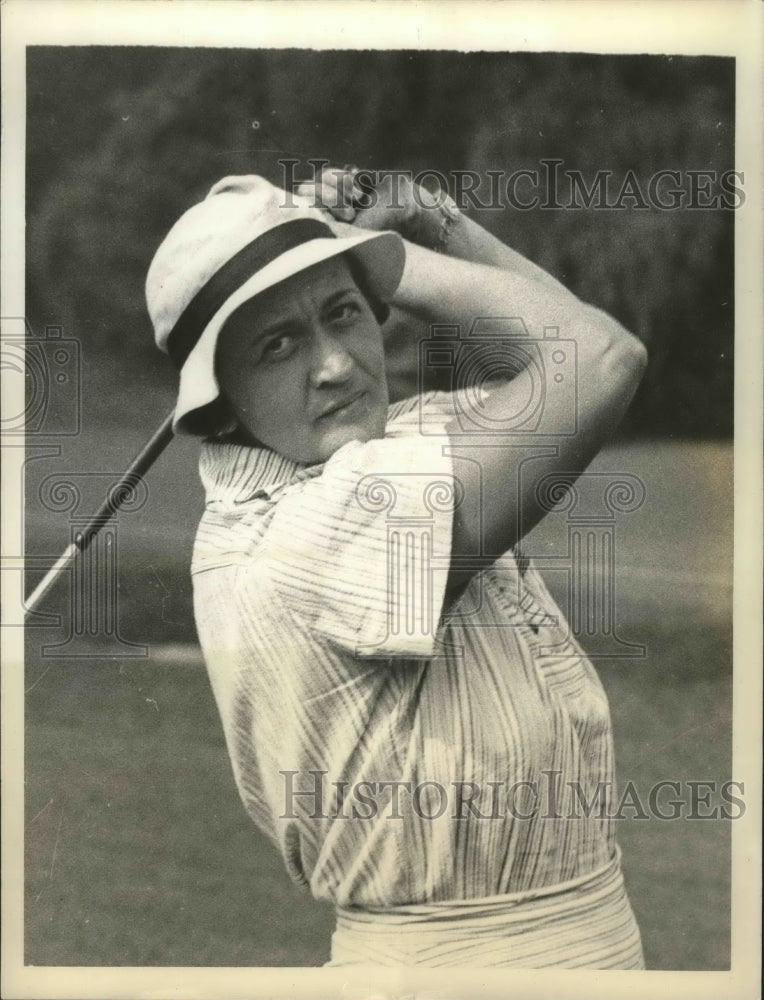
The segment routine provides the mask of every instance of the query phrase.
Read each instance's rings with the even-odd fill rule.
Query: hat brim
[[[240,306],[265,290],[318,263],[346,253],[355,258],[364,270],[369,290],[383,302],[389,301],[400,283],[405,261],[405,251],[402,239],[394,232],[371,233],[367,231],[357,236],[311,240],[286,252],[254,274],[229,297],[205,328],[180,371],[178,395],[172,428],[179,433],[185,433],[183,421],[191,413],[214,402],[221,394],[215,374],[215,354],[218,337],[225,323]]]

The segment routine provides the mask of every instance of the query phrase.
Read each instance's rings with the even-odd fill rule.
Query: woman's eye
[[[329,316],[331,321],[341,323],[350,321],[356,318],[360,313],[360,306],[354,300],[349,300],[339,304],[332,309]]]
[[[289,356],[294,347],[294,337],[287,335],[281,335],[266,342],[263,346],[261,352],[261,359],[268,361],[272,361],[281,360]]]

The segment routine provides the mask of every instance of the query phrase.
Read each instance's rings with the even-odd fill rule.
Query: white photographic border
[[[764,5],[756,0],[661,0],[636,3],[595,0],[507,0],[503,2],[444,0],[405,3],[400,0],[197,2],[191,0],[7,0],[2,6],[2,111],[2,315],[24,316],[24,217],[25,45],[179,45],[197,47],[241,46],[244,38],[257,39],[256,48],[387,48],[725,55],[737,58],[736,167],[746,173],[746,203],[736,211],[735,493],[733,774],[746,785],[747,812],[733,827],[733,891],[732,968],[730,972],[591,972],[460,970],[388,970],[208,968],[36,968],[23,966],[22,842],[23,828],[23,658],[21,629],[2,629],[3,871],[2,995],[6,998],[127,998],[342,997],[346,1000],[388,997],[466,998],[491,997],[594,997],[751,998],[759,995],[761,848],[761,686],[762,224],[761,184]],[[3,479],[2,537],[18,539],[22,521],[19,491]],[[20,412],[13,399],[5,398],[6,412]]]

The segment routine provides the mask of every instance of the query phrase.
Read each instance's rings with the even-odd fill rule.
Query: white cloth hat
[[[181,373],[173,427],[184,432],[183,419],[192,412],[215,401],[220,393],[214,370],[215,349],[222,326],[240,305],[277,283],[317,263],[343,253],[349,253],[363,269],[369,291],[385,303],[398,287],[406,256],[401,238],[394,232],[359,231],[359,235],[337,239],[322,214],[305,199],[279,189],[260,176],[226,177],[213,186],[205,200],[192,207],[178,220],[156,252],[146,280],[146,298],[158,348],[168,354]]]

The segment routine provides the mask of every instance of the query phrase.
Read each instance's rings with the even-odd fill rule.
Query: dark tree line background
[[[644,190],[656,170],[734,170],[734,60],[708,57],[484,53],[86,47],[34,47],[27,49],[27,315],[36,333],[53,322],[81,341],[85,364],[84,419],[119,424],[145,408],[157,416],[170,405],[175,375],[155,350],[143,298],[143,280],[154,250],[178,215],[225,174],[260,173],[279,184],[284,157],[306,162],[311,156],[371,168],[450,171],[537,170],[543,158],[556,158],[590,182],[600,170],[612,170],[616,189],[630,169]],[[558,277],[583,298],[603,307],[651,343],[650,367],[624,428],[626,435],[729,436],[733,417],[733,210],[661,209],[472,211],[482,224]],[[148,402],[165,394],[167,407]]]

